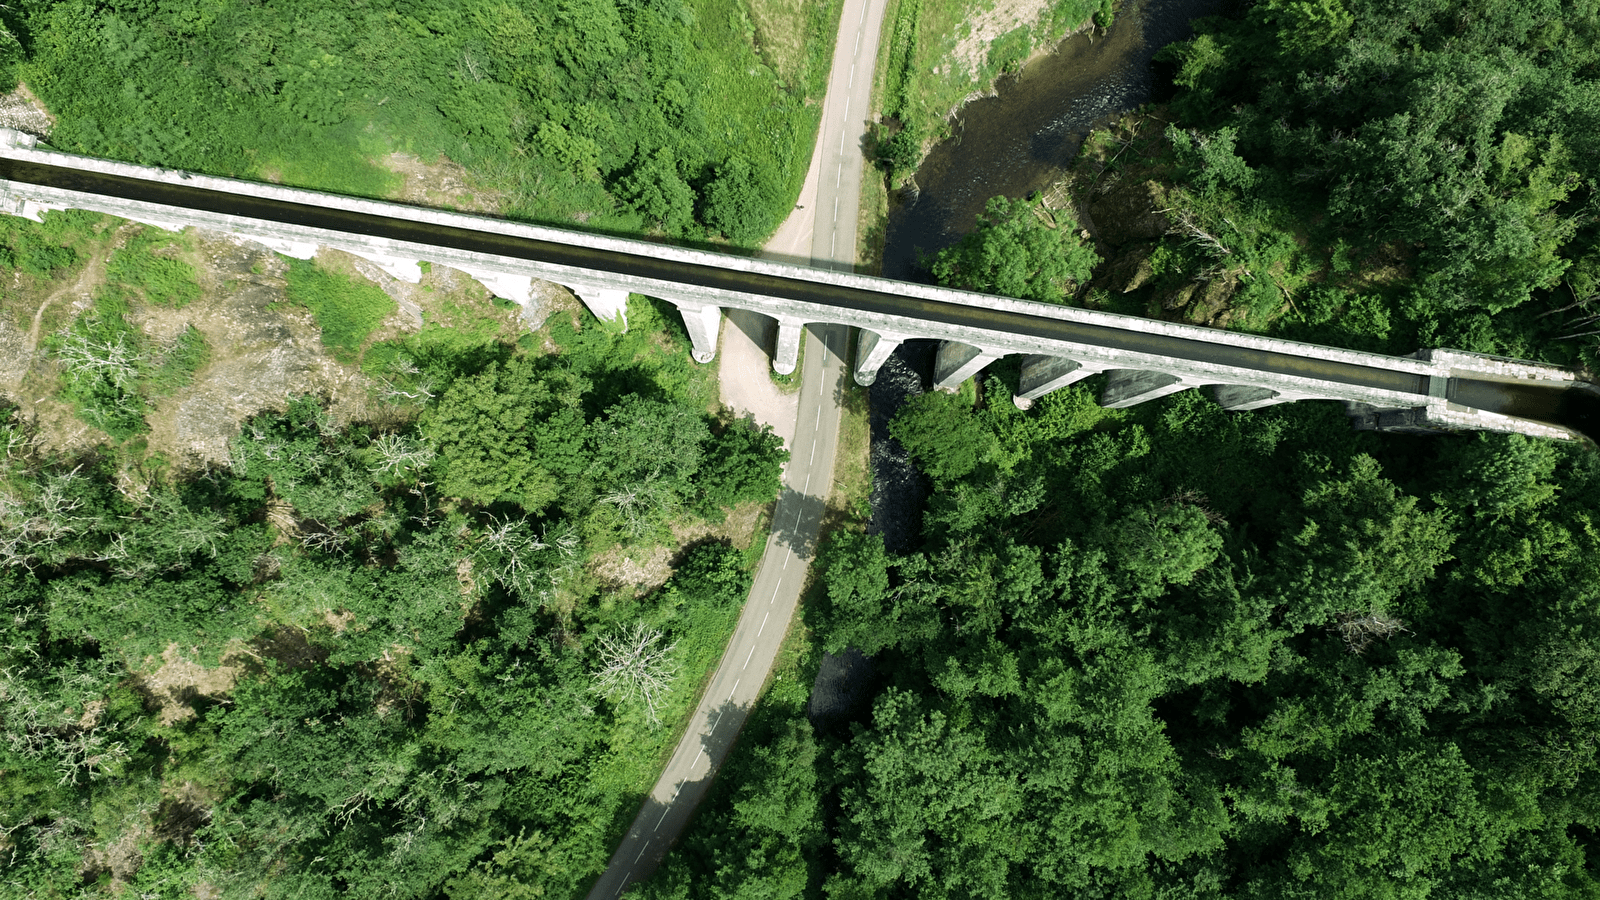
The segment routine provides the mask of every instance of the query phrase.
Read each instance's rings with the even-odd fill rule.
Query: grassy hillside
[[[331,6],[317,2],[102,4],[73,1],[28,7],[13,23],[27,57],[15,70],[59,117],[52,143],[64,150],[373,196],[399,194],[407,165],[462,164],[469,175],[457,201],[521,218],[614,230],[758,242],[790,207],[809,160],[838,3],[797,5],[767,0],[672,0],[668,2],[409,2]],[[448,170],[433,167],[421,180],[439,180]]]

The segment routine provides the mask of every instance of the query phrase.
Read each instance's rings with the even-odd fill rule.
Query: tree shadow
[[[611,900],[624,894],[630,886],[646,880],[658,869],[681,838],[689,833],[698,810],[703,806],[721,768],[734,747],[752,708],[726,700],[711,712],[709,733],[700,736],[698,755],[691,760],[690,770],[698,766],[700,754],[709,757],[709,765],[701,775],[677,781],[669,800],[665,802],[648,795],[644,796],[637,814],[621,838],[604,871],[587,894],[591,900]]]
[[[825,496],[809,496],[801,493],[786,484],[781,491],[773,516],[772,533],[780,544],[791,550],[797,558],[810,559],[816,550],[821,521],[826,512]]]

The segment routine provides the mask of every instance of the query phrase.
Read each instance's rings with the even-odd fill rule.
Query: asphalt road
[[[871,112],[871,91],[886,0],[845,0],[824,106],[824,115],[818,141],[820,159],[815,162],[816,193],[811,206],[815,213],[811,254],[814,264],[851,269],[856,256],[859,204],[864,167],[862,148]]]
[[[819,535],[821,519],[832,485],[849,328],[812,324],[801,371],[803,379],[782,493],[775,509],[772,532],[732,640],[670,761],[606,868],[587,896],[591,900],[615,900],[633,883],[650,875],[680,836],[743,725],[771,671],[798,604]],[[808,246],[811,265],[853,269],[863,163],[861,149],[870,105],[872,80],[886,0],[845,0],[817,147],[795,211],[766,248],[773,256],[801,256]]]
[[[837,397],[844,373],[843,356],[848,332],[843,326],[814,328],[802,368],[804,380],[798,411],[799,423],[767,547],[735,632],[682,740],[605,870],[588,894],[589,900],[614,900],[632,883],[648,876],[680,835],[734,741],[767,678],[794,613],[815,547],[825,500],[831,487],[840,413]]]

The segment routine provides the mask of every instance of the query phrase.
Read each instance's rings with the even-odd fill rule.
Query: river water
[[[1190,37],[1193,18],[1221,13],[1229,0],[1124,0],[1110,28],[1076,35],[1062,42],[1054,52],[1033,61],[1018,76],[1002,78],[995,95],[969,103],[957,114],[952,138],[935,147],[915,176],[915,188],[901,192],[889,217],[882,275],[915,281],[918,249],[927,254],[951,245],[974,226],[975,217],[992,196],[1022,197],[1053,182],[1074,158],[1084,137],[1098,124],[1167,93],[1152,67],[1152,56],[1167,44]]]

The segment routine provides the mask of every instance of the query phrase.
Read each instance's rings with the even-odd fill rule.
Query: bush
[[[62,395],[73,407],[80,418],[120,441],[148,430],[143,417],[146,407],[138,387],[148,365],[143,338],[125,319],[126,302],[101,294],[91,310],[78,318],[66,331],[50,339],[51,348],[63,367],[61,382]]]

